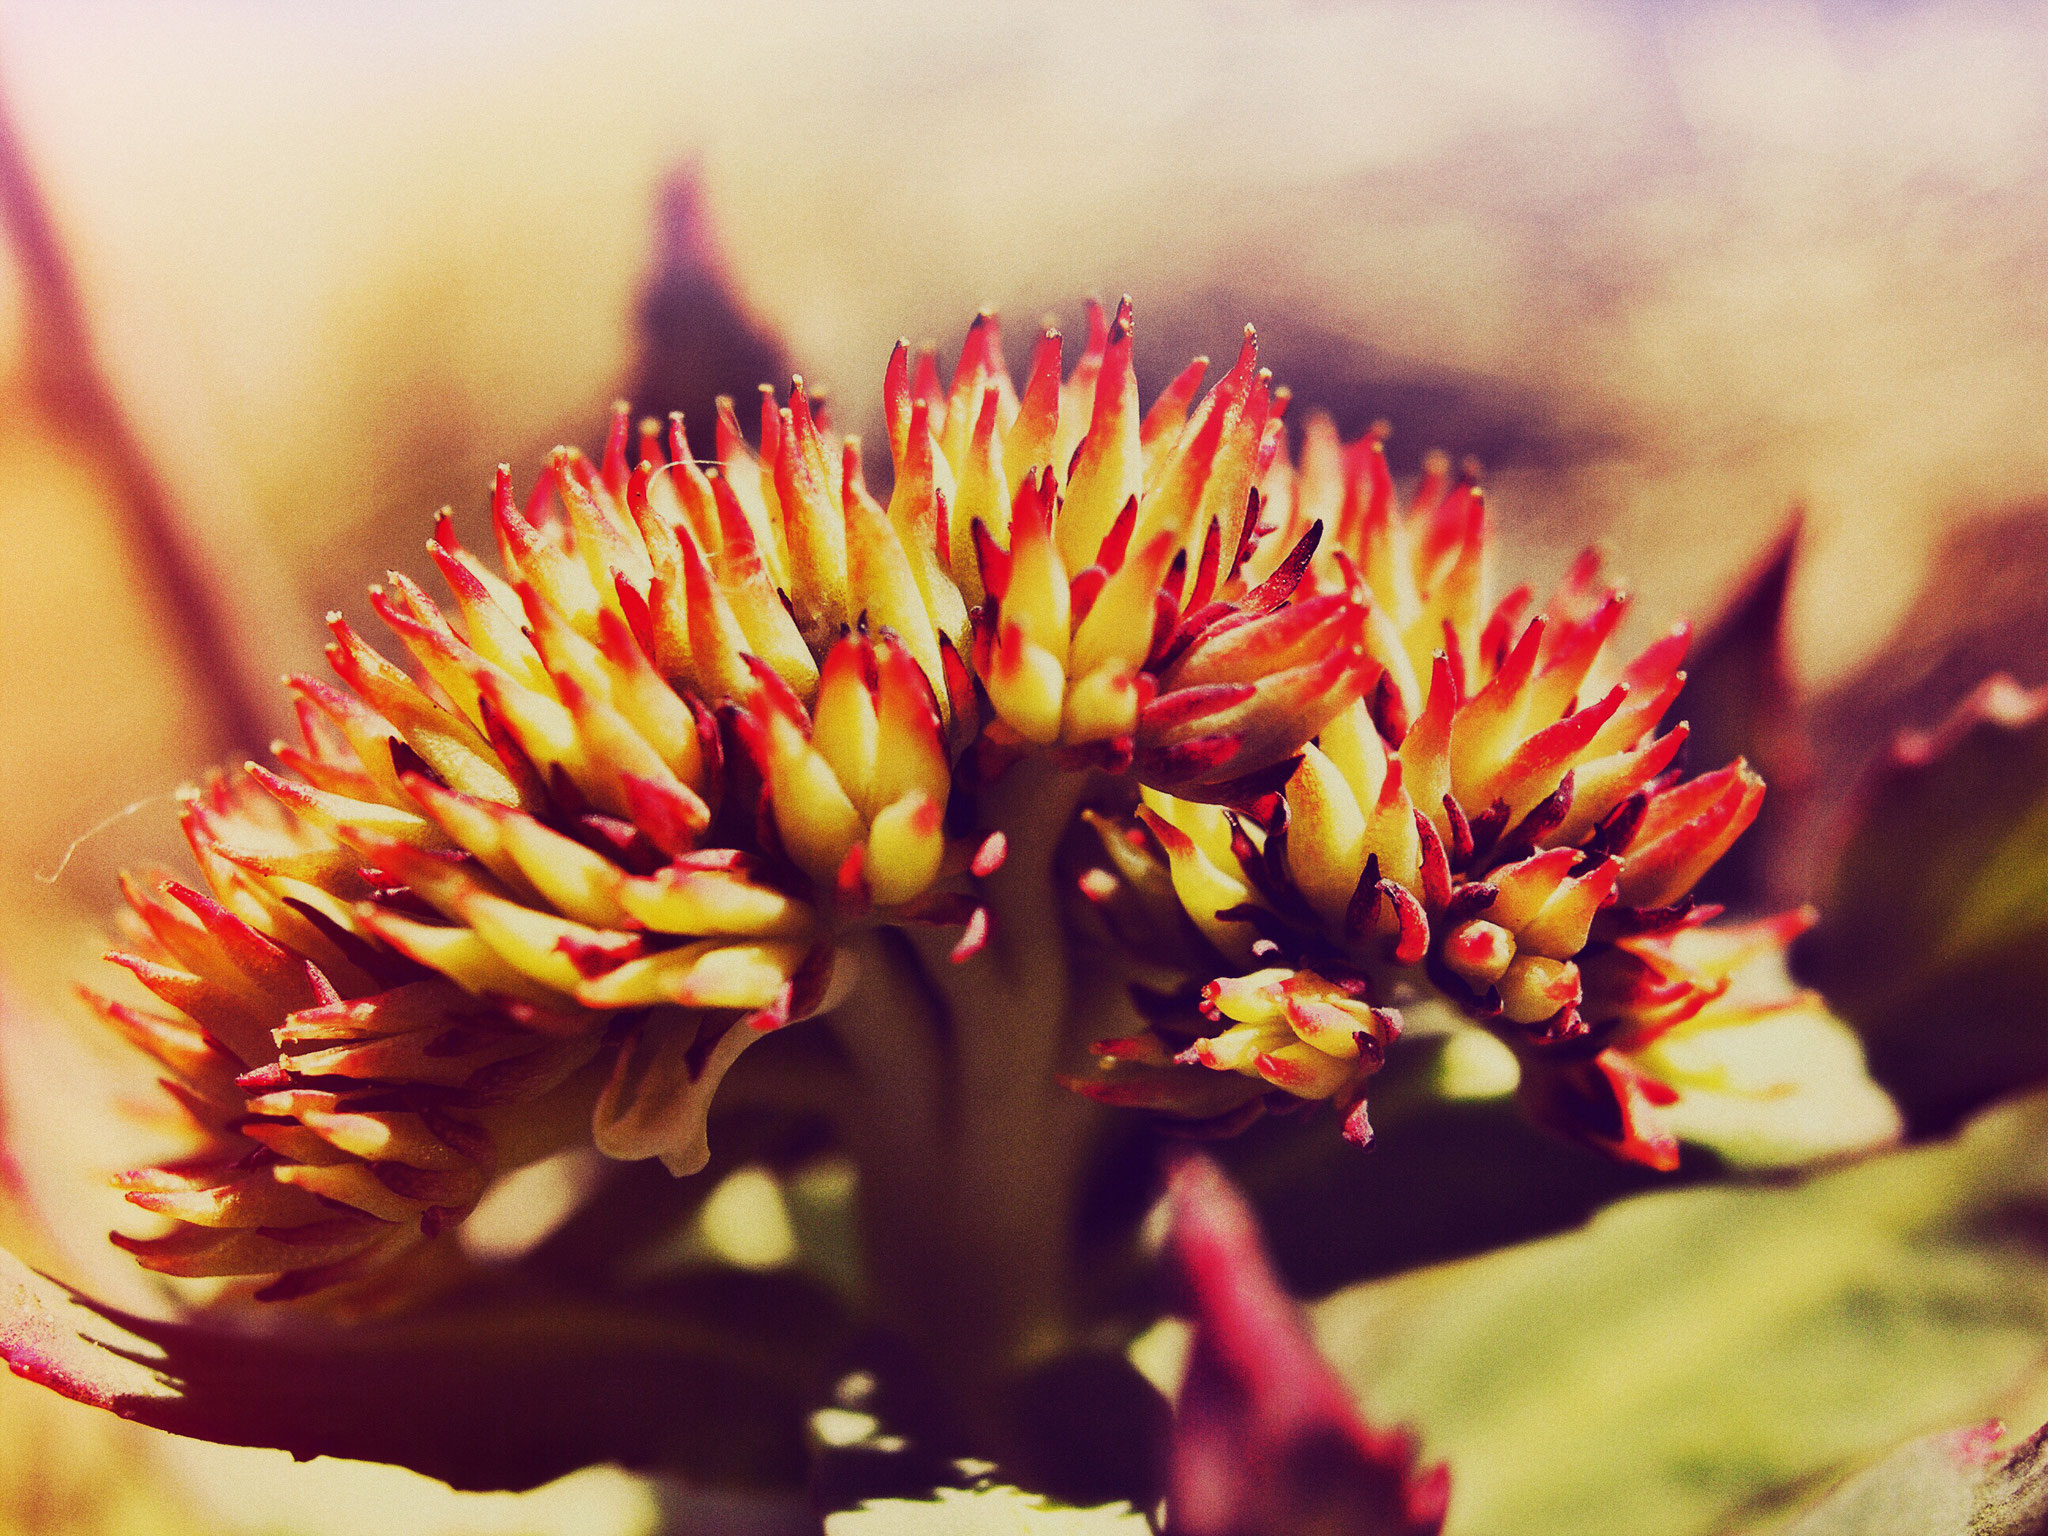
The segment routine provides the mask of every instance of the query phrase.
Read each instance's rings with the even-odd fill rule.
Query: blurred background
[[[1603,540],[1638,593],[1638,626],[1712,613],[1800,504],[1807,528],[1791,600],[1792,667],[1829,731],[1821,772],[1840,771],[1898,725],[1925,724],[1992,665],[2041,682],[2048,627],[2048,20],[2034,4],[1087,3],[290,5],[20,0],[0,7],[7,241],[0,257],[0,956],[12,1182],[48,1230],[8,1217],[6,1237],[70,1276],[134,1300],[140,1283],[103,1245],[121,1207],[98,1183],[124,1156],[105,1084],[128,1067],[93,1039],[66,989],[91,969],[118,867],[177,857],[173,789],[212,763],[256,753],[289,719],[278,673],[318,669],[324,610],[363,615],[362,586],[417,556],[439,506],[479,540],[489,466],[596,438],[615,395],[709,425],[709,401],[799,366],[845,426],[875,432],[883,364],[898,334],[952,346],[982,302],[1007,317],[1014,368],[1044,314],[1076,330],[1082,295],[1136,295],[1141,387],[1156,390],[1196,351],[1223,357],[1251,319],[1276,375],[1351,431],[1390,416],[1397,473],[1434,445],[1481,456],[1517,577],[1548,580],[1580,544]],[[450,1531],[651,1531],[660,1490],[602,1469],[526,1496],[457,1496],[410,1474],[171,1442],[4,1378],[0,1384],[0,1529],[85,1531],[335,1531]]]

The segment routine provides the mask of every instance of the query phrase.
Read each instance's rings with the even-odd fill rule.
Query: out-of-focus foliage
[[[1564,1142],[1533,1128],[1506,1094],[1444,1100],[1430,1098],[1430,1083],[1439,1070],[1440,1054],[1419,1041],[1416,1049],[1393,1060],[1374,1110],[1379,1133],[1369,1154],[1335,1140],[1306,1119],[1272,1119],[1216,1150],[1256,1206],[1276,1263],[1296,1294],[1318,1297],[1347,1284],[1486,1251],[1576,1226],[1613,1200],[1718,1172],[1711,1156],[1691,1152],[1676,1174],[1662,1175]]]
[[[1608,1210],[1582,1232],[1353,1289],[1324,1302],[1316,1316],[1324,1343],[1349,1378],[1389,1412],[1412,1421],[1457,1472],[1450,1532],[1473,1536],[1555,1530],[1590,1536],[1702,1536],[1750,1521],[1912,1434],[1994,1410],[2039,1368],[2041,1331],[2048,1326],[2048,1249],[2040,1235],[2048,1184],[2039,1150],[2048,1134],[2048,1100],[2035,1098],[1985,1116],[1960,1139],[1823,1175],[1796,1189],[1700,1189],[1648,1196]]]
[[[1924,1134],[1946,1131],[1977,1105],[2048,1074],[2048,1007],[2043,990],[2044,955],[2048,955],[2048,693],[2028,694],[2002,678],[1985,683],[1938,731],[1902,738],[1865,784],[1827,901],[1825,918],[1802,956],[1803,969],[1860,1028],[1876,1075],[1896,1095],[1914,1130]]]
[[[1282,1289],[1265,1256],[1252,1209],[1206,1157],[1184,1156],[1168,1174],[1166,1260],[1192,1323],[1192,1337],[1179,1395],[1169,1458],[1169,1530],[1176,1536],[1247,1536],[1342,1529],[1358,1536],[1433,1536],[1441,1530],[1450,1486],[1447,1466],[1420,1466],[1413,1434],[1368,1424],[1309,1335],[1297,1305]]]
[[[635,1304],[598,1307],[539,1291],[446,1308],[418,1321],[299,1328],[284,1338],[121,1315],[77,1296],[1,1254],[5,1351],[18,1372],[93,1405],[177,1433],[234,1444],[283,1448],[298,1456],[338,1455],[410,1466],[459,1488],[524,1489],[597,1461],[683,1473],[702,1483],[787,1485],[800,1481],[807,1458],[801,1439],[789,1433],[823,1390],[817,1379],[833,1347],[830,1306],[794,1279],[703,1273],[690,1283],[642,1295]]]
[[[1692,724],[1688,752],[1697,763],[1719,763],[1741,756],[1757,766],[1770,788],[1758,821],[1695,888],[1700,899],[1746,909],[1780,901],[1788,888],[1771,859],[1786,826],[1797,816],[1810,784],[1811,764],[1801,699],[1792,676],[1786,636],[1787,607],[1797,567],[1804,518],[1796,511],[1778,538],[1701,635],[1687,657],[1687,685],[1675,712]]]
[[[1809,1513],[1783,1529],[1782,1536],[1885,1536],[1910,1531],[1916,1536],[2035,1536],[2048,1521],[2048,1467],[2043,1467],[2048,1430],[2039,1431],[2005,1455],[1996,1450],[1997,1424],[1944,1433],[1913,1442],[1843,1485]]]

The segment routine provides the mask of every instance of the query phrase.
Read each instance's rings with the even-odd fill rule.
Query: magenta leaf
[[[464,1489],[527,1489],[595,1461],[672,1472],[699,1483],[761,1487],[796,1487],[806,1467],[803,1411],[820,1390],[811,1360],[834,1346],[801,1320],[821,1315],[816,1297],[735,1297],[729,1285],[608,1307],[529,1292],[484,1297],[413,1318],[338,1326],[303,1317],[257,1336],[210,1324],[143,1319],[94,1302],[0,1252],[0,1352],[15,1372],[75,1399],[174,1433],[225,1443],[285,1449],[299,1459],[328,1455],[401,1464]],[[781,1284],[777,1277],[726,1276],[731,1282]],[[742,1326],[749,1316],[774,1323],[768,1330]]]
[[[1441,1529],[1450,1487],[1445,1466],[1416,1470],[1417,1443],[1406,1430],[1378,1431],[1363,1420],[1333,1368],[1318,1352],[1295,1302],[1281,1287],[1266,1257],[1252,1209],[1211,1160],[1197,1153],[1177,1159],[1169,1175],[1167,1262],[1182,1292],[1194,1332],[1170,1452],[1167,1531],[1173,1536],[1299,1536],[1327,1532],[1356,1536],[1426,1536]]]

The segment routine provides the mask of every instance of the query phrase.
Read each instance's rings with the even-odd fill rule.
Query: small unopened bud
[[[1475,919],[1459,926],[1445,940],[1444,961],[1454,973],[1477,990],[1483,991],[1495,984],[1509,968],[1516,955],[1515,938],[1507,929],[1488,921]]]
[[[1517,1024],[1535,1024],[1578,1002],[1581,996],[1580,972],[1575,963],[1531,955],[1518,957],[1505,971],[1497,983],[1506,1017]]]
[[[1215,1015],[1243,1024],[1266,1025],[1283,1019],[1286,997],[1283,985],[1296,974],[1285,968],[1270,968],[1242,976],[1222,978],[1210,982],[1203,988],[1203,1001]]]

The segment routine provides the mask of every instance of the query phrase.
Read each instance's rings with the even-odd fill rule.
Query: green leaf
[[[2048,793],[2048,691],[2028,694],[2003,679],[1992,679],[1931,737],[1904,737],[1866,783],[1818,928],[1797,951],[1796,965],[1863,1035],[1874,1076],[1898,1099],[1913,1134],[1939,1134],[1990,1099],[2048,1076]]]
[[[1578,1233],[1353,1289],[1317,1309],[1323,1346],[1378,1413],[1411,1422],[1459,1471],[1450,1536],[1569,1531],[1578,1536],[1665,1536],[1722,1531],[1784,1504],[1912,1434],[1989,1412],[2036,1367],[2047,1322],[2048,1099],[2034,1098],[1987,1115],[1958,1140],[1825,1174],[1792,1189],[1693,1188],[1623,1202]]]
[[[1981,1428],[1952,1431],[1915,1441],[1848,1481],[1808,1513],[1780,1531],[1777,1536],[1888,1536],[1909,1531],[1914,1536],[2035,1536],[2048,1526],[2048,1427],[2002,1456],[1994,1449],[2000,1428],[1994,1423]]]
[[[406,1319],[339,1326],[300,1317],[292,1329],[259,1334],[228,1331],[223,1325],[144,1319],[95,1303],[0,1252],[0,1352],[17,1373],[89,1404],[171,1432],[231,1444],[281,1448],[302,1459],[328,1455],[401,1464],[464,1489],[526,1489],[597,1461],[728,1486],[795,1487],[805,1472],[804,1413],[821,1391],[822,1359],[842,1337],[830,1301],[795,1277],[708,1272],[626,1303],[603,1306],[530,1290],[488,1295]]]

